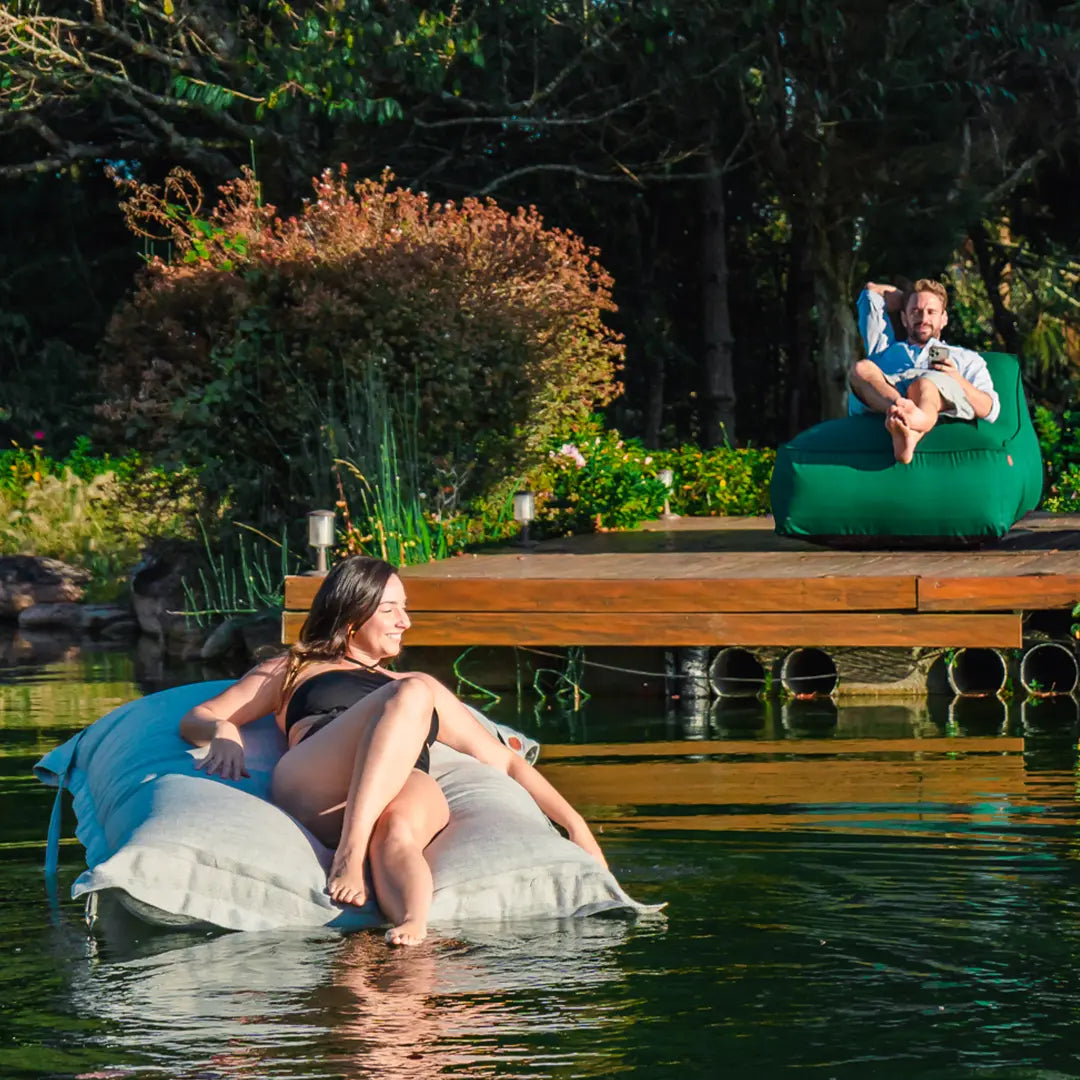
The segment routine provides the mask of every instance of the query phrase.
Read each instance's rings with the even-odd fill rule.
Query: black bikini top
[[[287,734],[295,723],[306,717],[342,711],[392,680],[389,675],[344,655],[342,659],[354,664],[359,670],[333,670],[314,675],[302,682],[291,695],[285,715],[285,733]]]
[[[307,717],[338,714],[379,688],[393,681],[390,676],[348,656],[341,657],[359,670],[331,670],[312,676],[300,683],[290,697],[285,716],[285,730],[286,736],[297,722]],[[426,743],[429,747],[438,736],[438,715],[433,711],[431,725]]]

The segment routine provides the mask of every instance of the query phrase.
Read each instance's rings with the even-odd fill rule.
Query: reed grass
[[[200,525],[207,563],[206,569],[199,569],[197,583],[182,582],[188,608],[180,613],[192,619],[202,628],[224,616],[251,615],[282,610],[284,605],[284,579],[289,574],[299,572],[299,559],[290,553],[287,531],[283,529],[280,542],[250,525],[236,523],[237,533],[233,542],[226,542],[215,552],[205,529]]]
[[[369,369],[362,380],[344,385],[342,419],[326,424],[326,441],[337,483],[338,504],[345,514],[344,542],[348,552],[376,556],[401,567],[448,557],[450,551],[444,527],[428,512],[418,437],[420,418],[420,394],[414,386],[392,394],[379,373]]]

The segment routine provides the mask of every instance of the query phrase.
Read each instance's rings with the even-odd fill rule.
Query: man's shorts
[[[884,376],[887,382],[905,396],[909,387],[916,379],[923,378],[932,382],[939,391],[942,399],[942,408],[939,415],[964,420],[975,420],[975,412],[962,387],[953,377],[943,372],[932,369],[918,368],[911,368],[896,374]],[[850,412],[858,414],[871,412],[852,392]]]

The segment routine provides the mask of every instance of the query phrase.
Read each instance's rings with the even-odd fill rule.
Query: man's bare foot
[[[364,875],[364,858],[353,858],[340,847],[334,857],[328,877],[327,890],[332,900],[338,903],[344,903],[361,906],[367,901],[366,886]]]
[[[401,924],[392,928],[386,932],[385,939],[387,944],[397,946],[415,946],[424,941],[427,935],[427,928],[425,923],[414,920],[407,920]]]
[[[908,464],[912,461],[915,447],[922,436],[921,432],[916,431],[909,427],[903,418],[894,411],[890,411],[885,420],[885,426],[892,438],[895,459],[901,464]]]
[[[913,431],[924,434],[933,428],[934,420],[910,398],[902,397],[893,405],[893,410],[902,418],[905,425]]]

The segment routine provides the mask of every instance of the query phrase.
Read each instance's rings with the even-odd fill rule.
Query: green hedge
[[[693,445],[650,452],[636,439],[623,439],[616,430],[606,430],[595,416],[590,423],[572,432],[568,439],[550,444],[545,460],[525,476],[523,483],[537,494],[537,532],[545,536],[613,528],[631,528],[662,513],[666,491],[659,478],[660,469],[671,468],[673,480],[669,495],[670,511],[685,516],[759,515],[769,513],[769,485],[776,452],[771,449],[721,447],[707,451]]]

